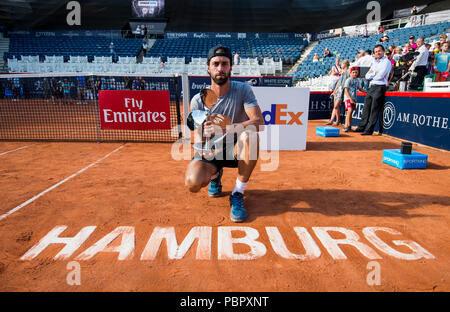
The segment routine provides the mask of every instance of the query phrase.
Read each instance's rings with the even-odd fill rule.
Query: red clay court
[[[0,291],[209,291],[450,291],[450,240],[447,232],[450,224],[450,156],[449,152],[413,144],[413,150],[428,155],[427,170],[401,170],[382,163],[382,150],[400,148],[401,140],[386,136],[361,136],[357,133],[347,133],[335,138],[326,138],[315,135],[315,128],[325,122],[309,120],[306,151],[280,152],[278,170],[261,172],[261,162],[257,165],[245,194],[245,202],[249,215],[247,222],[237,224],[230,221],[228,198],[236,177],[235,169],[225,169],[223,181],[225,194],[219,198],[208,198],[206,189],[192,195],[184,186],[184,174],[188,160],[175,161],[171,156],[172,143],[66,143],[0,142],[0,237]],[[80,285],[69,285],[66,278],[70,272],[67,266],[73,260],[80,264]],[[368,276],[373,270],[367,266],[372,260],[380,264],[379,285],[368,285]],[[49,244],[49,234],[57,232],[68,244]]]

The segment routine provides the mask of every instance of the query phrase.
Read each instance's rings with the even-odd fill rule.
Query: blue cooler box
[[[316,135],[322,136],[325,137],[339,137],[339,128],[336,128],[328,126],[324,127],[323,126],[319,126],[317,127],[316,128]]]
[[[383,151],[383,163],[391,165],[400,169],[425,169],[427,165],[427,155],[412,151],[411,154],[402,154],[400,149],[387,149]]]

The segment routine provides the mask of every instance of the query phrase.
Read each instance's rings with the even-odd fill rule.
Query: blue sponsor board
[[[428,156],[424,154],[413,151],[409,154],[402,154],[399,149],[387,149],[383,151],[383,163],[385,163],[400,169],[426,169]]]
[[[280,87],[291,87],[292,85],[292,77],[276,76],[268,76],[264,77],[260,77],[260,84],[261,86]]]
[[[330,98],[331,92],[310,92],[310,97],[309,114],[308,119],[310,120],[325,119],[329,119],[331,115],[330,114],[331,109],[333,104]]]
[[[198,93],[202,90],[211,87],[211,78],[208,76],[189,76],[190,95],[190,99],[192,99],[194,95]],[[252,86],[259,86],[260,84],[260,77],[231,77],[232,82],[233,81],[239,81],[247,83]]]
[[[450,93],[444,93],[398,92],[396,93],[387,93],[384,108],[382,115],[383,129],[383,133],[391,136],[450,151]],[[361,119],[364,103],[364,96],[358,96],[357,107],[352,116],[352,125],[358,126]],[[378,132],[378,123],[375,129]]]
[[[92,31],[88,30],[82,31],[59,31],[61,30],[53,31],[49,31],[45,30],[41,31],[37,30],[15,30],[13,31],[6,31],[5,34],[6,37],[86,37],[84,36],[93,37],[106,37],[112,39],[121,39],[122,35],[120,30],[116,30]]]

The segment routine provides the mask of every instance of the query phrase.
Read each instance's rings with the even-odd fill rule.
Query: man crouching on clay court
[[[232,68],[232,51],[227,47],[219,45],[210,49],[207,60],[208,72],[211,78],[211,90],[214,98],[214,102],[207,108],[200,93],[195,95],[191,101],[191,110],[210,110],[210,116],[214,116],[213,121],[205,121],[203,128],[203,134],[207,136],[219,133],[227,136],[223,143],[224,147],[220,157],[206,158],[202,155],[196,154],[187,167],[185,183],[191,192],[197,192],[203,187],[209,184],[208,194],[211,198],[221,196],[222,192],[221,180],[224,167],[238,168],[238,175],[234,189],[229,198],[231,210],[230,217],[235,222],[241,222],[246,219],[247,213],[244,204],[244,192],[252,172],[256,165],[259,154],[259,142],[257,132],[263,130],[264,121],[261,111],[253,92],[248,84],[230,80]]]

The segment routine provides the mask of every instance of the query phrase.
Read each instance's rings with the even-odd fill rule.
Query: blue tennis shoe
[[[223,174],[223,170],[222,168],[219,172],[219,176],[216,178],[210,181],[208,191],[208,195],[211,197],[218,197],[222,195],[222,186],[221,179]]]
[[[235,222],[242,222],[246,219],[247,215],[246,208],[245,210],[244,203],[244,197],[242,193],[236,192],[235,193],[230,195],[230,205],[231,209],[230,216],[231,220]]]

